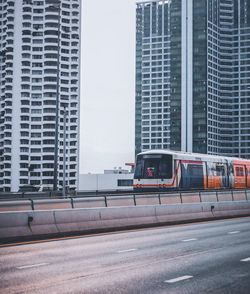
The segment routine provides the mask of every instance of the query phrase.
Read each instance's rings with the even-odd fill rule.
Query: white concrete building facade
[[[0,0],[0,84],[1,88],[0,99],[0,191],[18,191],[19,187],[26,184],[37,185],[53,185],[55,155],[58,160],[57,168],[58,174],[57,186],[62,187],[64,163],[65,165],[65,183],[71,189],[76,189],[78,184],[79,168],[79,108],[80,86],[80,37],[81,15],[81,0],[20,0],[16,1],[6,0]],[[58,148],[55,154],[56,139],[58,138]],[[57,118],[58,116],[58,136],[56,134]],[[64,153],[64,141],[66,152]]]

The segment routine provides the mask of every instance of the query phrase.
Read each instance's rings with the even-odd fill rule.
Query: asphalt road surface
[[[206,293],[231,294],[250,293],[250,218],[235,219],[166,227],[143,229],[139,230],[62,239],[40,242],[32,242],[18,245],[0,246],[0,293],[107,293],[111,294],[126,293],[193,293],[197,294]]]

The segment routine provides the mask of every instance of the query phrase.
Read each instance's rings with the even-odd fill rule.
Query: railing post
[[[200,203],[202,202],[201,199],[201,191],[199,191],[199,195]]]
[[[105,203],[105,207],[108,207],[107,202],[107,198],[105,194],[104,199]]]
[[[136,207],[136,198],[134,193],[133,196],[134,204]]]
[[[217,202],[219,202],[218,195],[218,191],[216,189],[216,198]]]
[[[161,196],[160,192],[158,195],[159,201],[159,205],[161,205],[161,198],[160,194]]]
[[[70,197],[71,202],[71,206],[73,210],[74,208],[74,202],[72,197]]]
[[[232,197],[232,201],[234,201],[234,194],[232,189],[231,191]]]
[[[32,199],[29,199],[31,203],[31,207],[33,211],[34,209],[34,203]]]
[[[182,193],[180,191],[180,200],[182,204],[183,202],[182,197]]]

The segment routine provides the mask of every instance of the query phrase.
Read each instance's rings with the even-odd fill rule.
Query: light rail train
[[[250,160],[238,158],[192,153],[164,150],[153,150],[139,153],[137,156],[135,170],[133,186],[135,190],[155,190],[186,189],[184,190],[193,189],[205,190],[210,189],[242,189],[250,187]]]

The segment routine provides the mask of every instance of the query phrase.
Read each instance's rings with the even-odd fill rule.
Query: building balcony
[[[58,12],[50,12],[50,14],[46,14],[45,17],[45,26],[47,22],[54,23],[54,24],[58,24]]]
[[[47,75],[48,74],[53,77],[57,77],[57,73],[58,75],[56,67],[55,69],[53,68],[47,68],[45,69],[44,70],[44,74]]]
[[[48,61],[44,62],[44,64],[43,69],[45,73],[46,71],[47,70],[51,70],[49,69],[57,70],[57,62],[55,61],[51,62],[53,61]]]
[[[54,168],[44,168],[43,166],[42,171],[45,172],[53,172],[54,170]]]

